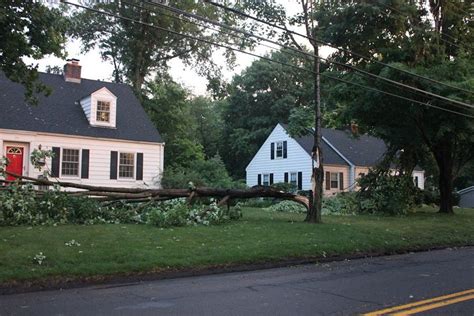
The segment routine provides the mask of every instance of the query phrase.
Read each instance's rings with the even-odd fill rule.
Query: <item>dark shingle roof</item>
[[[366,135],[362,135],[356,138],[349,131],[345,131],[325,128],[322,128],[322,136],[327,139],[330,144],[346,158],[352,163],[357,166],[375,166],[383,156],[387,149],[385,144],[381,139]],[[333,149],[323,141],[322,147],[325,164],[348,165],[348,163]],[[311,155],[313,144],[313,136],[310,134],[296,138],[294,139]],[[286,124],[281,124],[286,130],[287,128]]]
[[[322,134],[337,150],[356,166],[374,166],[378,164],[388,149],[383,140],[372,136],[362,135],[355,137],[350,131],[346,131],[324,128]]]
[[[82,79],[80,84],[65,81],[62,75],[40,73],[39,80],[54,90],[49,97],[40,96],[38,105],[34,106],[25,104],[24,87],[7,79],[4,74],[0,72],[0,121],[0,128],[7,129],[22,130],[104,138],[138,141],[143,141],[160,143],[162,140],[159,134],[130,88],[126,85],[93,80]],[[117,106],[116,129],[108,128],[94,127],[90,125],[78,101],[103,87],[111,91],[117,98]]]
[[[326,164],[345,165],[349,164],[342,158],[329,146],[323,141],[322,148],[324,159],[324,163]],[[294,138],[299,145],[310,155],[312,155],[313,141],[313,135],[308,134],[308,135],[296,138]],[[287,124],[281,124],[285,130],[287,130]]]

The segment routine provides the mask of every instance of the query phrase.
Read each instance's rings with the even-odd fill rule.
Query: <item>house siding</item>
[[[326,178],[324,178],[323,185],[323,195],[326,196],[331,196],[343,191],[349,191],[350,182],[349,177],[350,167],[348,166],[330,165],[324,165],[324,167],[325,177],[327,172],[340,174],[341,172],[343,175],[343,190],[340,189],[340,185],[336,188],[330,188],[328,191],[326,188]]]
[[[90,96],[85,98],[80,101],[81,106],[89,122],[90,122],[91,118],[91,98]]]
[[[246,169],[246,184],[251,187],[258,184],[258,175],[260,174],[273,173],[274,183],[284,182],[284,176],[285,172],[302,172],[302,190],[311,190],[311,158],[305,150],[292,138],[288,135],[283,127],[279,125],[277,125],[249,164]],[[276,158],[272,160],[270,156],[271,148],[271,144],[279,141],[287,141],[287,158]]]
[[[278,123],[269,136],[246,168],[246,182],[249,187],[258,185],[258,179],[259,175],[268,174],[273,174],[274,183],[284,182],[284,174],[287,172],[302,172],[302,190],[312,190],[312,184],[311,180],[312,174],[312,160],[310,156],[296,140],[289,136],[284,128]],[[339,187],[326,190],[326,182],[323,183],[323,194],[326,196],[332,196],[342,191],[358,190],[358,187],[350,179],[358,179],[360,173],[368,174],[370,167],[366,166],[353,166],[353,170],[349,165],[336,165],[324,164],[325,177],[326,172],[334,172],[343,174],[343,190]],[[271,144],[280,141],[287,141],[287,159],[278,158],[271,159]],[[418,177],[418,187],[424,190],[424,171],[413,171],[413,178]]]
[[[0,156],[4,156],[5,145],[18,143],[26,145],[25,154],[28,157],[34,149],[41,145],[43,149],[51,149],[55,147],[75,149],[89,149],[89,168],[88,179],[81,179],[81,170],[78,177],[59,177],[60,180],[77,183],[100,186],[117,187],[160,187],[160,180],[163,169],[163,163],[164,145],[160,143],[137,142],[121,140],[92,138],[76,136],[8,130],[4,130],[0,129]],[[134,173],[135,177],[137,153],[143,153],[143,180],[125,179],[110,180],[110,154],[112,150],[120,152],[129,152],[135,154]],[[27,163],[24,169],[24,175],[36,178],[43,173],[34,168],[28,158]],[[47,166],[51,168],[51,158],[46,161]]]

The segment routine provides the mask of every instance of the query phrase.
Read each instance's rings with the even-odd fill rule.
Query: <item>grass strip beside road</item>
[[[304,223],[302,214],[275,213],[264,209],[246,208],[241,220],[217,226],[203,226],[160,229],[149,225],[93,225],[89,226],[71,225],[20,227],[0,227],[0,286],[30,280],[44,280],[58,278],[83,278],[115,274],[158,273],[183,269],[201,269],[243,264],[270,262],[294,258],[320,258],[336,256],[346,256],[368,253],[385,253],[474,244],[474,209],[457,209],[455,216],[426,212],[400,217],[368,216],[323,216],[324,224],[316,225]],[[34,262],[33,257],[41,252],[47,257],[41,265]],[[81,244],[68,246],[64,243],[74,240]]]

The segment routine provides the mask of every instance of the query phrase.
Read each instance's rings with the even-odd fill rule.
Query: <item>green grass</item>
[[[400,217],[356,216],[324,216],[322,225],[313,225],[302,222],[304,215],[296,214],[273,213],[262,209],[246,208],[241,220],[218,226],[206,227],[185,227],[169,229],[162,229],[147,225],[102,225],[82,226],[76,225],[24,227],[0,227],[0,283],[16,280],[37,279],[48,277],[69,277],[103,275],[119,273],[173,270],[181,268],[197,268],[209,266],[268,261],[289,258],[346,255],[369,252],[423,249],[442,246],[474,245],[474,209],[457,209],[455,216],[423,212]],[[47,256],[42,266],[34,264],[32,258],[41,251]],[[73,239],[80,243],[81,247],[67,247],[64,243]]]

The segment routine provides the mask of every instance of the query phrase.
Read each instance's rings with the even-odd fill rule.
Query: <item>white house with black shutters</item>
[[[262,185],[266,186],[281,182],[291,183],[301,190],[310,190],[312,186],[311,176],[313,163],[311,156],[313,144],[313,135],[306,135],[301,137],[293,138],[288,134],[286,125],[278,123],[246,168],[246,182],[248,186]],[[387,150],[385,143],[380,139],[366,135],[353,136],[352,132],[332,129],[322,128],[322,148],[324,160],[324,195],[333,195],[339,192],[357,189],[355,180],[362,175],[367,174],[370,168],[376,166]],[[413,172],[414,183],[420,188],[424,189],[424,171],[417,167]]]
[[[39,148],[53,150],[54,157],[45,162],[51,176],[66,181],[94,185],[116,187],[159,187],[161,174],[163,170],[164,144],[159,134],[130,88],[126,85],[81,78],[81,67],[76,60],[71,60],[64,66],[64,75],[48,74],[40,74],[39,81],[52,88],[52,94],[47,97],[40,96],[38,106],[25,104],[24,87],[7,79],[4,75],[0,74],[0,155],[8,158],[9,162],[6,170],[13,173],[37,178],[42,172],[34,168],[30,161],[29,156],[33,150]]]

